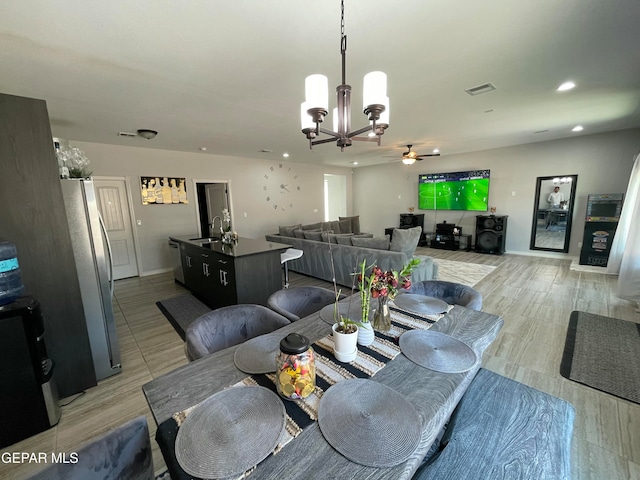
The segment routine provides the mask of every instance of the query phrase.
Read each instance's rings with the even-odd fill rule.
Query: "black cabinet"
[[[212,309],[237,304],[245,304],[249,303],[266,305],[268,297],[274,292],[282,288],[282,273],[280,259],[281,250],[270,250],[249,255],[237,256],[227,255],[210,248],[202,247],[185,242],[180,242],[181,259],[184,275],[184,285]]]

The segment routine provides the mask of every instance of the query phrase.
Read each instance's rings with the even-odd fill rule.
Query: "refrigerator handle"
[[[114,284],[113,265],[112,252],[111,247],[107,233],[106,227],[103,220],[101,215],[98,213],[99,222],[107,248],[108,255],[109,275],[109,279],[110,299],[113,299]]]

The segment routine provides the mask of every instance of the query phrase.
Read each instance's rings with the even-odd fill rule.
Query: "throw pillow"
[[[322,233],[321,231],[317,231],[305,230],[304,233],[304,238],[308,240],[321,241],[322,241]]]
[[[353,216],[349,217],[338,217],[339,221],[349,219],[351,222],[351,232],[357,235],[361,233],[360,228],[359,216]]]
[[[298,229],[293,231],[295,239],[296,238],[304,239],[304,230]]]
[[[351,234],[353,233],[350,219],[343,219],[345,220],[340,220],[338,221],[339,227],[339,232],[342,234]]]
[[[301,226],[302,231],[303,230],[313,230],[317,231],[321,229],[322,225],[320,222],[312,224],[304,225]]]
[[[372,238],[375,236],[371,233],[361,233],[353,236],[361,238]]]
[[[280,236],[293,237],[295,236],[293,232],[296,230],[301,229],[302,224],[296,224],[298,225],[286,226],[279,226],[279,234]]]
[[[394,229],[389,249],[393,251],[404,252],[409,261],[413,257],[422,233],[422,227],[418,226],[407,229]]]
[[[336,244],[341,243],[337,240],[340,238],[350,237],[353,235],[351,234],[330,234],[328,237],[331,242],[332,243]],[[350,245],[351,245],[351,243],[347,243]]]
[[[337,235],[335,236],[337,243],[337,244],[341,245],[352,246],[352,238],[354,238],[355,237],[351,234],[347,235]]]
[[[330,241],[330,235],[334,233],[332,231],[324,232],[326,231],[321,231],[321,241],[327,243]]]
[[[384,235],[383,237],[363,238],[354,236],[352,239],[352,245],[358,247],[362,247],[376,249],[385,250],[389,250],[390,242],[390,235]]]

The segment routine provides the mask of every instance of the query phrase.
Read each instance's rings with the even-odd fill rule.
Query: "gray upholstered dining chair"
[[[27,478],[34,480],[117,480],[126,478],[132,480],[154,480],[154,469],[148,425],[145,416],[139,416],[92,440],[81,448],[73,450],[77,457],[71,453],[65,454],[67,463],[50,463],[42,470]]]
[[[461,284],[453,282],[433,280],[429,280],[416,283],[412,285],[408,293],[423,295],[441,299],[452,305],[459,305],[479,311],[482,309],[483,298],[481,293],[471,287]]]
[[[307,286],[309,287],[296,287],[280,290],[275,292],[268,298],[267,303],[268,307],[287,318],[292,322],[296,321],[320,310],[325,306],[331,304],[335,301],[335,294],[333,291],[319,287]],[[341,294],[340,299],[346,298],[346,296]]]
[[[224,307],[211,311],[194,320],[187,328],[185,339],[185,353],[190,362],[223,349],[242,343],[247,340],[257,336],[272,332],[290,323],[288,319],[268,308],[261,305],[243,304]]]

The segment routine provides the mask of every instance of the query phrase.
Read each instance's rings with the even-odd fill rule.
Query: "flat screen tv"
[[[422,210],[451,210],[474,211],[488,211],[489,186],[490,180],[490,170],[476,170],[470,171],[445,173],[419,174],[418,193],[418,208]]]

